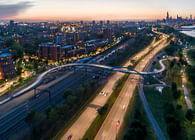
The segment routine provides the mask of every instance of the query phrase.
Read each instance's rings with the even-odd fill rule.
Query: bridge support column
[[[34,92],[34,98],[36,98],[36,94],[37,90],[35,87]]]
[[[85,68],[85,76],[87,76],[87,68]]]
[[[48,91],[49,97],[49,104],[51,104],[51,91],[49,87]]]
[[[76,69],[73,65],[73,69],[75,73]]]

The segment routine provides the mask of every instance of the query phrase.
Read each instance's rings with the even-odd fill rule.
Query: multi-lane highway
[[[112,71],[117,71],[125,73],[129,73],[138,74],[138,73],[134,71],[130,71],[126,69],[116,68],[111,67],[103,65],[91,64],[68,64],[70,65],[66,65],[59,67],[54,68],[46,72],[39,76],[37,80],[29,87],[15,94],[10,101],[3,103],[0,107],[0,114],[5,114],[0,116],[0,127],[1,131],[0,134],[0,138],[7,138],[14,132],[16,132],[21,128],[26,125],[24,121],[24,119],[26,115],[30,110],[34,109],[40,112],[44,111],[49,104],[48,92],[42,92],[44,93],[39,95],[42,95],[36,99],[31,99],[34,95],[34,93],[31,89],[38,86],[39,89],[45,89],[50,88],[50,90],[52,94],[52,103],[63,103],[61,97],[62,99],[62,94],[59,94],[66,88],[76,85],[85,80],[86,80],[85,76],[80,73],[66,72],[66,74],[56,80],[51,82],[48,84],[39,86],[45,76],[51,72],[63,68],[61,67],[73,66],[77,66],[84,67],[82,66],[93,67],[97,68],[96,67],[109,70]],[[99,97],[100,98],[96,98],[86,110],[86,114],[90,115],[92,119],[86,120],[89,122],[88,125],[89,126],[91,122],[94,118],[97,114],[95,108],[94,110],[94,105],[96,106],[100,106],[104,105],[107,100],[109,96],[105,97],[105,96],[98,95]],[[123,76],[123,74],[121,73],[115,73],[115,76],[111,77],[103,90],[104,90],[108,93],[112,93],[112,88],[114,87],[115,83],[119,78]],[[160,42],[164,40],[161,40],[157,42],[154,41],[152,44],[154,44],[149,46],[132,59],[136,60],[140,58],[144,55],[152,48],[157,44],[162,43]],[[83,115],[84,117],[83,119],[81,114],[81,122],[87,116]],[[84,126],[83,131],[83,135],[85,131],[86,131],[87,127],[85,128]],[[129,62],[124,65],[126,67],[130,64]],[[71,79],[77,79],[77,83],[76,84],[74,80]],[[26,92],[28,94],[22,94]],[[17,97],[18,98],[13,98],[13,97]],[[80,130],[78,132],[79,135],[80,131]],[[147,73],[142,73],[145,74]],[[54,86],[51,85],[56,85]]]
[[[48,86],[46,87],[50,88],[51,95],[51,101],[49,101],[49,96],[47,92],[42,92],[39,97],[35,98],[34,99],[34,95],[33,91],[31,91],[24,95],[19,98],[15,98],[15,99],[5,104],[0,106],[1,113],[0,120],[0,139],[5,139],[9,138],[9,136],[16,132],[25,125],[24,119],[27,113],[32,110],[36,110],[38,112],[42,112],[46,109],[49,104],[59,104],[63,103],[63,94],[64,89],[72,87],[79,84],[89,78],[80,72],[69,75],[69,74],[66,74],[66,78],[62,80],[57,82],[58,83],[53,86],[49,87]],[[39,87],[41,90],[43,86],[47,86],[45,85]],[[77,79],[77,81],[73,80],[72,79],[72,78]],[[14,108],[12,109],[10,111],[10,108]]]
[[[62,138],[64,140],[66,140],[69,135],[72,134],[72,140],[77,140],[82,138],[89,127],[97,115],[97,113],[96,108],[92,107],[95,106],[102,107],[106,102],[113,91],[113,87],[115,86],[115,82],[124,75],[124,74],[117,72],[112,76],[111,76],[107,83],[102,90],[104,92],[108,93],[108,96],[97,95],[94,99],[84,111],[81,115],[68,130]],[[132,78],[134,79],[138,77],[134,75],[130,75],[130,78],[126,81],[128,81],[125,85],[118,98],[105,121],[96,138],[97,139],[101,139],[102,135],[108,136],[107,138],[114,138],[116,137],[112,134],[116,134],[114,130],[115,130],[115,123],[116,123],[118,119],[122,119],[125,113],[125,111],[121,109],[123,105],[128,105],[129,101],[130,100],[134,89],[135,89],[136,85],[135,81],[132,81],[131,77]],[[147,48],[135,55],[132,59],[134,60],[138,60],[143,56],[147,54],[150,50],[155,48],[159,48],[158,50],[154,49],[157,51],[153,51],[147,56],[151,59],[156,53],[166,45],[166,37],[161,40],[156,42],[156,41],[152,42]],[[136,70],[143,70],[143,69],[147,63],[145,59],[138,64],[140,68],[140,69],[136,68]],[[129,65],[131,61],[127,60],[129,61],[123,66],[125,67]]]
[[[119,72],[128,74],[143,75],[156,74],[160,72],[140,72],[130,69],[126,66],[127,67],[114,67],[103,65],[98,64],[76,63],[70,63],[72,64],[60,65],[62,66],[55,67],[51,69],[50,69],[39,76],[34,83],[33,83],[29,86],[22,90],[7,98],[0,102],[0,105],[4,104],[8,102],[14,98],[15,98],[24,94],[28,92],[29,91],[34,89],[40,85],[44,78],[45,77],[49,74],[55,71],[60,70],[67,67],[92,67],[99,68],[109,71]],[[162,70],[163,72],[163,67]]]
[[[103,124],[97,134],[95,138],[97,140],[101,140],[101,139],[103,136],[105,140],[107,139],[111,139],[112,140],[116,139],[118,130],[116,130],[116,124],[119,119],[121,125],[123,122],[124,117],[126,113],[127,112],[123,110],[123,106],[128,106],[131,100],[135,89],[138,84],[138,83],[132,80],[133,79],[140,79],[140,76],[136,75],[130,75],[128,79],[120,93],[119,96],[111,109]],[[168,38],[166,36],[164,40],[159,44],[157,46],[153,51],[146,56],[145,57],[135,68],[135,70],[139,71],[143,71],[145,68],[151,61],[156,54],[165,47],[169,44],[166,39]]]
[[[38,96],[35,98],[33,90],[27,92],[27,93],[12,99],[12,100],[1,105],[0,106],[0,139],[8,139],[10,136],[24,128],[25,128],[26,124],[24,121],[26,114],[32,110],[36,110],[38,112],[42,112],[47,108],[49,104],[62,104],[64,101],[62,97],[64,89],[74,87],[78,85],[84,81],[93,79],[91,74],[89,74],[85,75],[85,72],[77,71],[63,71],[57,79],[50,82],[46,84],[41,84],[41,85],[37,87]],[[44,91],[45,89],[50,90],[51,96],[51,100],[49,103],[49,95],[48,91]],[[120,46],[122,46],[128,43],[125,43]],[[40,92],[39,94],[39,90],[41,90]],[[120,47],[119,45],[117,48]]]

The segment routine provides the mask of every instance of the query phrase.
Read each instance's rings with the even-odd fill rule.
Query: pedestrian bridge
[[[64,68],[72,67],[77,68],[75,67],[95,68],[99,68],[108,71],[119,72],[127,74],[134,74],[139,75],[143,77],[145,75],[150,75],[157,74],[161,72],[165,69],[165,67],[162,62],[162,61],[166,60],[164,59],[159,61],[162,68],[158,71],[156,72],[139,72],[129,67],[114,67],[103,65],[98,64],[84,63],[72,63],[59,66],[55,67],[50,69],[38,76],[38,77],[35,82],[30,85],[22,90],[13,95],[2,101],[0,101],[0,105],[1,105],[9,101],[30,91],[34,89],[39,86],[45,77],[49,74],[55,72]]]

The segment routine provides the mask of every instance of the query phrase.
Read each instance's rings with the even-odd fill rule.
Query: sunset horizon
[[[171,3],[167,0],[164,1],[160,4],[153,0],[148,0],[144,2],[142,0],[138,1],[128,0],[117,1],[117,0],[112,1],[108,0],[103,1],[103,0],[98,1],[96,0],[92,1],[86,0],[80,1],[82,0],[77,0],[67,1],[57,0],[57,3],[53,1],[49,0],[45,1],[33,0],[15,0],[17,1],[10,0],[8,1],[4,0],[0,0],[0,20],[32,21],[64,21],[95,20],[99,21],[100,20],[127,20],[134,21],[145,20],[150,21],[165,18],[167,10],[170,14],[170,15],[174,17],[178,15],[185,18],[191,16],[189,15],[195,16],[195,10],[193,9],[194,1],[190,0],[185,1],[179,0],[180,1],[173,0]],[[184,8],[180,8],[181,6],[185,6]]]

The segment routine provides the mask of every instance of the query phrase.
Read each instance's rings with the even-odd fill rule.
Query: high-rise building
[[[166,21],[169,22],[169,14],[167,10],[167,12]]]
[[[9,25],[11,29],[13,29],[15,25],[15,22],[12,20],[11,19]]]
[[[12,20],[10,20],[10,26],[14,26],[14,21]]]
[[[190,21],[194,20],[193,19],[191,14],[190,17]]]
[[[96,23],[94,19],[92,22],[93,27],[94,26],[95,26]]]
[[[103,25],[103,21],[101,19],[100,24],[101,28]]]
[[[110,23],[110,20],[107,20],[107,25],[111,24]]]
[[[109,28],[107,28],[103,30],[104,38],[107,39],[111,40],[112,38],[112,30]]]

